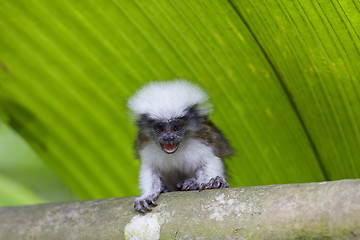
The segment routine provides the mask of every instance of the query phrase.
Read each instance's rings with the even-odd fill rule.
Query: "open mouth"
[[[173,153],[178,149],[179,143],[169,144],[160,143],[160,145],[163,151],[168,154],[172,154]]]

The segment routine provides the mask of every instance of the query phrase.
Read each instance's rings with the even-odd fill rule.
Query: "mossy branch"
[[[177,192],[162,194],[158,201],[158,206],[154,208],[152,212],[145,215],[138,214],[133,209],[133,197],[73,202],[17,207],[6,207],[0,208],[0,239],[7,239],[179,239],[360,239],[360,180],[344,180],[331,182],[263,186],[187,192]]]

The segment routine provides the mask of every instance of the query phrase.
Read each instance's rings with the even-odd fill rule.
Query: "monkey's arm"
[[[140,188],[142,192],[142,195],[136,198],[134,204],[134,208],[138,211],[142,213],[144,213],[148,211],[152,211],[150,206],[152,205],[156,206],[156,201],[160,195],[161,191],[161,183],[159,175],[156,172],[149,164],[143,164],[141,165],[140,174]]]
[[[187,159],[192,163],[196,162],[198,163],[195,169],[195,176],[185,180],[177,185],[178,189],[183,191],[194,190],[199,190],[221,188],[225,188],[229,187],[225,180],[224,175],[224,166],[221,158],[215,155],[213,147],[208,145],[204,143],[200,140],[196,140],[191,143],[191,145],[193,148],[192,154],[187,155],[191,158],[192,157],[194,159]]]
[[[201,125],[200,129],[196,132],[195,137],[200,140],[203,144],[207,146],[212,149],[206,155],[202,161],[201,165],[198,169],[196,174],[197,176],[196,181],[198,185],[197,187],[200,191],[205,189],[228,188],[229,186],[226,181],[224,177],[224,170],[222,158],[229,157],[233,155],[233,150],[229,143],[220,130],[205,116]],[[190,188],[195,188],[192,184]],[[185,186],[186,191],[188,187]]]
[[[221,159],[215,156],[211,157],[209,157],[205,159],[201,166],[198,170],[196,174],[197,176],[197,181],[199,188],[200,192],[202,190],[209,189],[228,188],[229,186],[226,181],[224,177],[224,173],[223,164]]]

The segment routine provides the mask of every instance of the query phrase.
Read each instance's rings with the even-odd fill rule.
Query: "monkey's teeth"
[[[179,144],[180,143],[177,143],[173,144],[161,144],[160,143],[161,147],[165,153],[170,154],[174,153],[178,148]]]

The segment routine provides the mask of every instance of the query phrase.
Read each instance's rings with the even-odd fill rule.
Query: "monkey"
[[[135,145],[136,156],[140,159],[139,183],[142,195],[135,199],[134,209],[143,214],[151,211],[161,193],[175,191],[204,190],[209,189],[226,188],[230,187],[225,179],[224,164],[222,158],[233,156],[233,149],[222,133],[212,122],[209,117],[213,107],[208,101],[209,97],[199,86],[183,79],[177,79],[169,81],[157,81],[151,82],[140,89],[128,100],[128,106],[136,122],[138,129]]]

